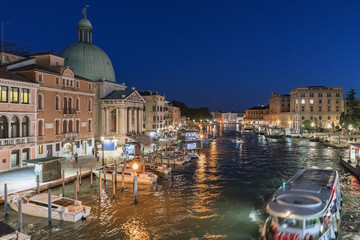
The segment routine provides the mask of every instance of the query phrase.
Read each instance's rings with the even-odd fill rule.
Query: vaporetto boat
[[[266,221],[262,233],[262,239],[269,240],[332,240],[338,238],[341,219],[342,199],[339,181],[339,176],[336,170],[329,168],[317,168],[313,167],[302,170],[285,183],[275,192],[266,206],[266,212],[270,215]]]

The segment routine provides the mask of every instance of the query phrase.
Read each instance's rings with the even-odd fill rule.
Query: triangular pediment
[[[140,102],[145,103],[145,101],[137,91],[135,91],[137,90],[133,91],[130,95],[125,98],[126,101]]]

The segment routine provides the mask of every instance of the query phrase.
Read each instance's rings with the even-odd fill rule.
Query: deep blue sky
[[[81,11],[85,4],[89,4],[88,17],[93,26],[93,42],[104,50],[109,56],[114,66],[116,76],[118,83],[125,82],[128,87],[134,86],[139,90],[151,90],[166,94],[168,100],[177,99],[193,107],[208,106],[213,110],[217,109],[242,110],[252,106],[267,103],[272,92],[287,93],[293,88],[311,85],[342,86],[346,92],[351,88],[357,89],[360,77],[360,1],[275,1],[206,0],[202,1],[192,0],[146,0],[142,1],[130,0],[107,1],[43,0],[0,0],[0,21],[6,21],[4,39],[30,48],[31,53],[53,50],[58,53],[68,45],[76,41],[76,25],[82,16]]]

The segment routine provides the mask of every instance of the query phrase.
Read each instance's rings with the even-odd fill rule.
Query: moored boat
[[[54,195],[51,195],[51,199],[52,219],[73,222],[83,219],[90,215],[91,207],[86,206],[82,205],[81,201]],[[48,216],[48,194],[44,193],[36,194],[32,192],[27,194],[22,195],[16,194],[12,195],[8,198],[8,202],[10,206],[13,210],[18,211],[18,198],[21,198],[22,204],[22,213],[33,216],[47,218]]]
[[[158,176],[155,174],[151,172],[136,172],[137,176],[138,176],[137,180],[139,184],[153,184],[157,182]],[[114,172],[109,169],[108,168],[104,177],[103,169],[99,169],[94,171],[94,173],[98,178],[101,171],[102,175],[102,179],[103,178],[108,181],[112,181],[112,177],[113,173]],[[124,172],[124,182],[131,183],[133,183],[134,179],[135,173],[132,169],[125,169]],[[117,176],[116,178],[117,182],[122,182],[122,171],[121,167],[118,167],[117,172]]]
[[[340,188],[338,172],[330,168],[320,169],[322,168],[307,168],[299,172],[275,192],[269,201],[266,206],[266,212],[270,215],[266,221],[262,233],[262,239],[266,240],[281,239],[313,240],[318,239],[322,240],[337,239],[339,232],[341,218],[342,198]]]

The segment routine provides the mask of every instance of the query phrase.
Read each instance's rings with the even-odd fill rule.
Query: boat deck
[[[327,208],[328,202],[332,195],[335,182],[338,177],[335,170],[323,169],[313,168],[315,169],[305,169],[297,174],[285,184],[285,188],[282,187],[275,192],[272,198],[268,203],[266,209],[270,214],[286,218],[290,213],[292,217],[301,219],[306,218],[310,218],[319,214]]]

